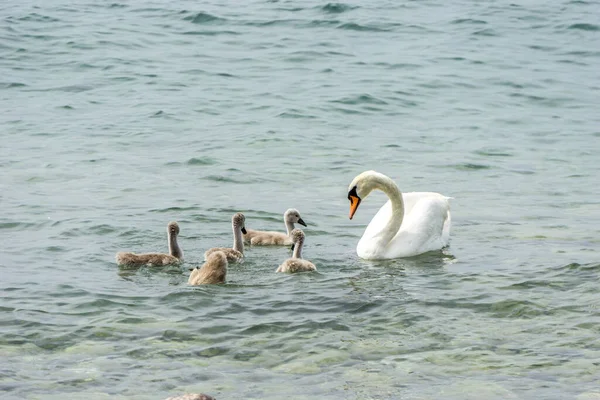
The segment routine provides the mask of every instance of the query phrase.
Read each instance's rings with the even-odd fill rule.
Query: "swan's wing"
[[[449,199],[449,198],[439,193],[433,192],[410,192],[406,193],[402,193],[403,201],[404,202],[405,216],[411,213],[412,209],[416,203],[423,199],[430,198]]]
[[[398,233],[389,244],[388,248],[388,252],[393,255],[399,254],[403,256],[417,255],[428,251],[440,249],[448,244],[448,239],[450,226],[450,214],[448,198],[439,194],[422,196],[416,201],[412,205],[410,212],[406,213],[400,229]]]
[[[391,202],[389,199],[379,210],[367,227],[362,237],[366,239],[373,237],[379,232],[380,232],[392,217],[392,211]],[[408,192],[402,194],[404,205],[405,215],[404,220],[408,217],[412,211],[413,207],[420,201],[424,199],[436,198],[447,202],[448,197],[447,197],[435,192]]]
[[[447,215],[446,219],[444,223],[442,233],[442,237],[441,239],[444,244],[444,246],[448,246],[450,237],[451,221],[451,215],[450,210],[448,207]]]

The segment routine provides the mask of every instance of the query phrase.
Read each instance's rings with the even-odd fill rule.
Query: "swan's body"
[[[242,260],[244,256],[242,252],[238,250],[231,248],[212,248],[208,250],[207,250],[204,255],[205,256],[205,260],[213,253],[217,251],[221,252],[225,254],[228,262],[238,262]]]
[[[137,266],[164,266],[177,264],[181,261],[179,258],[163,253],[148,253],[138,254],[130,252],[120,252],[116,254],[116,261],[118,265]]]
[[[449,242],[451,219],[448,197],[432,192],[421,192],[401,193],[396,184],[388,177],[374,171],[366,171],[354,178],[349,187],[348,197],[351,202],[350,219],[353,215],[361,201],[373,190],[381,190],[391,199],[383,205],[367,227],[357,246],[357,253],[360,258],[373,260],[409,257],[446,247]]]
[[[298,229],[294,229],[291,233],[294,249],[292,257],[284,261],[275,272],[285,272],[290,273],[303,272],[316,271],[316,266],[309,261],[302,259],[302,252],[305,236],[302,230]]]
[[[306,224],[300,216],[299,212],[295,209],[288,209],[284,214],[284,221],[287,233],[272,231],[260,231],[248,229],[246,234],[244,234],[244,241],[253,245],[291,245],[293,242],[290,234],[294,227],[294,223],[298,223],[306,227]]]
[[[212,284],[218,284],[225,283],[228,264],[226,255],[220,251],[215,251],[208,256],[206,262],[200,267],[192,269],[187,283],[191,285]]]
[[[234,237],[234,242],[232,248],[225,248],[221,247],[217,248],[212,248],[208,250],[204,253],[205,260],[208,260],[208,257],[213,253],[217,251],[223,252],[226,257],[228,262],[240,262],[243,258],[244,246],[242,236],[242,234],[246,232],[245,225],[245,216],[241,213],[236,213],[232,218],[232,226]]]
[[[180,263],[183,259],[183,250],[178,246],[177,238],[180,230],[178,224],[175,222],[170,222],[167,227],[169,251],[169,254],[161,253],[148,253],[138,254],[130,252],[118,252],[116,255],[116,261],[118,265],[138,266],[162,266]]]

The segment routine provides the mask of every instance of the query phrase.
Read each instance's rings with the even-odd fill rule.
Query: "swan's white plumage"
[[[397,209],[395,216],[393,210],[392,199],[385,203],[373,218],[367,227],[357,246],[357,253],[360,258],[367,259],[387,259],[409,257],[446,247],[449,242],[451,219],[449,203],[449,197],[433,192],[419,192],[401,193],[393,181],[385,175],[372,171],[368,171],[356,177],[351,185],[350,189],[356,185],[360,194],[360,186],[365,180],[369,180],[367,189],[363,191],[362,200],[366,197],[371,190],[378,189],[384,191],[389,196],[401,196],[404,204],[404,215],[398,228],[395,232],[386,232],[386,228],[391,229],[401,216]]]

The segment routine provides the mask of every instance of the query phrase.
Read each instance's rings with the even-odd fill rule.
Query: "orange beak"
[[[350,204],[350,208],[349,219],[352,219],[360,203],[361,199],[358,197],[351,195],[349,196]]]

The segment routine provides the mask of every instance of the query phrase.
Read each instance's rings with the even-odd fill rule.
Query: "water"
[[[8,1],[0,5],[0,190],[1,278],[0,388],[3,399],[160,399],[183,392],[206,392],[220,399],[596,399],[600,397],[599,199],[600,149],[600,9],[597,1],[519,2],[491,1],[349,1],[342,3],[299,1],[202,2],[54,0],[39,3]],[[376,193],[363,202],[354,220],[348,220],[347,186],[356,174],[372,168],[391,176],[404,191],[436,191],[453,197],[451,246],[445,251],[404,260],[368,262],[356,258],[355,247],[365,227],[386,197]],[[282,229],[281,213],[296,206],[308,224],[305,257],[318,265],[319,273],[288,276],[273,273],[290,252],[285,248],[248,248],[246,263],[230,267],[226,286],[187,287],[187,268],[198,265],[206,248],[231,244],[230,215],[243,210],[249,228]],[[187,263],[181,268],[118,269],[113,256],[119,250],[146,251],[166,250],[165,226],[171,220],[178,220]]]

